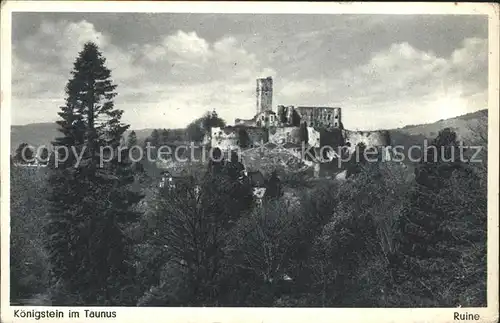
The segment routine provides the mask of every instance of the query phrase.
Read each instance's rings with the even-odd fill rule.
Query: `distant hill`
[[[23,125],[15,125],[11,127],[11,152],[14,152],[19,145],[24,142],[36,147],[43,145],[49,146],[54,139],[61,134],[57,131],[57,124],[53,122],[49,123],[38,123]]]
[[[411,125],[396,129],[389,130],[391,135],[392,145],[421,145],[424,139],[433,139],[441,129],[449,127],[456,131],[460,139],[467,143],[472,144],[478,140],[477,135],[474,130],[479,126],[487,123],[488,110],[483,110],[456,117],[427,124]],[[11,153],[22,143],[25,142],[36,147],[42,145],[49,145],[59,134],[56,123],[34,123],[36,124],[18,125],[11,126]],[[138,138],[138,142],[141,143],[150,135],[153,130],[152,128],[135,130]]]
[[[15,125],[11,126],[11,147],[10,151],[14,152],[19,145],[24,142],[36,147],[43,145],[50,146],[53,140],[62,134],[57,130],[58,126],[55,122],[53,123],[36,123],[24,125]],[[145,129],[141,129],[135,130],[138,140],[141,145],[154,129],[152,128],[147,128]],[[126,137],[131,130],[125,133]],[[177,129],[177,131],[181,131],[183,129]]]
[[[480,140],[478,131],[481,127],[485,132],[488,119],[488,110],[481,110],[475,112],[452,118],[438,121],[433,123],[414,125],[408,125],[404,127],[390,130],[393,145],[398,144],[402,145],[422,143],[423,139],[434,139],[441,130],[448,127],[456,132],[459,139],[470,145],[475,144]]]

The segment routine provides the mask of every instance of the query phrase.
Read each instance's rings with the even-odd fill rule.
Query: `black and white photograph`
[[[454,14],[452,3],[442,5],[451,12],[384,13],[324,11],[312,3],[263,3],[231,5],[232,10],[224,13],[225,2],[202,3],[204,11],[187,10],[190,4],[156,3],[160,10],[144,12],[139,3],[128,3],[130,10],[83,10],[77,2],[74,11],[43,8],[42,2],[28,3],[20,10],[8,0],[2,24],[2,67],[11,72],[2,75],[2,309],[2,317],[14,320],[127,319],[113,307],[156,308],[383,308],[451,308],[444,321],[494,321],[498,316],[498,48],[491,35],[498,35],[498,6],[477,3],[478,9]]]

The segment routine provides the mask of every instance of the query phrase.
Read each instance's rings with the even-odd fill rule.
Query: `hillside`
[[[433,123],[414,125],[408,125],[404,127],[390,130],[393,145],[423,144],[422,143],[424,139],[431,139],[435,138],[440,130],[449,127],[457,133],[458,138],[468,144],[477,144],[480,140],[478,130],[480,128],[486,130],[488,115],[488,110],[481,110],[471,113],[453,118],[438,121]]]
[[[15,125],[11,126],[11,146],[10,151],[14,152],[19,145],[24,142],[36,147],[43,145],[50,145],[51,141],[55,138],[59,136],[59,132],[57,130],[57,125],[54,123],[37,123],[35,124],[19,125]]]
[[[474,143],[478,141],[478,136],[474,131],[478,126],[485,125],[487,121],[487,110],[483,110],[456,117],[427,124],[409,125],[402,128],[389,130],[391,135],[392,145],[421,145],[424,139],[433,139],[442,128],[449,127],[456,131],[459,137],[467,143]],[[25,142],[34,146],[49,145],[53,139],[59,135],[56,123],[35,123],[37,124],[17,125],[11,126],[11,153],[22,143]],[[137,135],[139,143],[142,143],[151,133],[153,129],[139,129],[135,131]]]

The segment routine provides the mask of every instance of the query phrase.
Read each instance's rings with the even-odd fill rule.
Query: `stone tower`
[[[339,107],[335,107],[337,108],[333,108],[333,118],[332,123],[333,127],[339,128],[340,127],[342,123],[341,122],[341,108]]]
[[[273,82],[272,77],[263,78],[257,79],[256,95],[257,101],[256,106],[257,114],[264,111],[272,111]]]

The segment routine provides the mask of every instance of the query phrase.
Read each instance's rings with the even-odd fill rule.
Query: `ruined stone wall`
[[[341,108],[323,107],[316,107],[315,110],[314,122],[316,127],[324,128],[328,129],[333,128],[337,128],[341,127]]]
[[[239,139],[238,128],[232,127],[218,128],[220,127],[215,127],[211,129],[211,147],[218,147],[222,150],[238,149],[239,145]]]
[[[307,126],[314,126],[315,116],[314,110],[316,110],[312,107],[296,107],[295,110],[299,114],[301,121],[302,122],[306,122],[307,124]]]
[[[280,145],[287,143],[301,145],[300,127],[272,127],[267,129],[258,127],[227,127],[223,128],[212,128],[210,144],[214,147],[218,147],[223,150],[238,149],[240,145],[240,129],[244,129],[248,135],[249,142],[250,146],[255,146],[268,142]],[[317,147],[329,146],[334,148],[343,146],[347,146],[349,151],[353,152],[358,144],[362,143],[367,147],[382,147],[391,145],[390,135],[388,131],[355,131],[335,129],[318,131],[312,127],[307,127],[308,133],[308,146]]]
[[[235,125],[241,125],[249,127],[255,127],[256,125],[256,119],[255,117],[251,119],[238,119],[240,118],[235,119]]]
[[[218,128],[212,128],[211,134],[211,138],[210,142],[212,147],[218,147],[222,150],[229,150],[238,149],[242,143],[242,138],[240,138],[241,131],[245,131],[248,136],[248,142],[247,144],[251,147],[259,145],[268,142],[268,130],[265,128],[257,127],[253,127],[237,126],[233,127],[229,126],[230,127]]]
[[[341,116],[342,116],[341,112],[341,108],[339,107],[335,108],[334,107],[333,116],[333,127],[337,128],[341,128],[343,127],[342,123],[342,119]]]
[[[264,111],[262,112],[257,114],[255,118],[257,127],[274,127],[278,126],[278,116],[272,111]]]
[[[301,144],[300,131],[300,127],[279,127],[275,128],[269,128],[269,143],[280,144],[288,143]],[[315,147],[320,147],[320,132],[311,127],[307,127],[308,133],[308,145]]]
[[[307,127],[308,133],[308,145],[314,147],[320,147],[321,143],[321,133],[313,128],[314,127]]]
[[[277,127],[275,128],[269,128],[269,142],[272,143],[281,145],[287,143],[293,143],[300,144],[300,127]]]
[[[250,145],[251,147],[259,145],[268,142],[268,130],[264,128],[250,127],[244,129],[247,133],[250,141]]]
[[[341,115],[341,108],[327,107],[312,107],[300,106],[295,109],[300,116],[301,122],[306,122],[308,126],[313,127],[324,128],[328,129],[333,128],[342,128]]]

